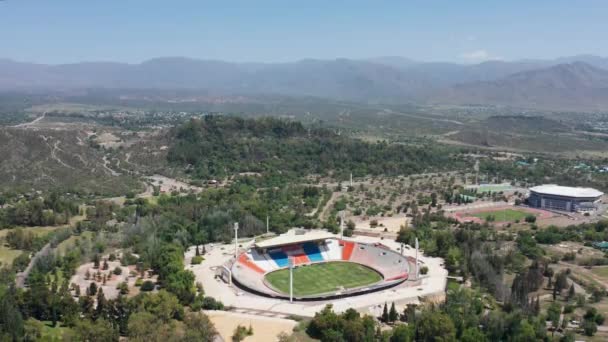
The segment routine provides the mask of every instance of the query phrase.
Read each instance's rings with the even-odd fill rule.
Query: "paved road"
[[[23,272],[17,273],[16,278],[16,284],[17,288],[23,288],[25,285],[25,281],[28,277],[36,261],[41,257],[48,255],[51,249],[51,245],[52,244],[48,243],[31,258],[30,262],[26,268]]]

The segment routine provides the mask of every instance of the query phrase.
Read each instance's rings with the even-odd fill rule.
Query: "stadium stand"
[[[250,249],[247,253],[250,259],[266,272],[276,269],[276,264],[269,259],[267,254],[262,254],[257,251],[259,250],[254,249]]]
[[[241,264],[253,270],[258,273],[265,273],[265,271],[261,268],[254,262],[250,260],[249,261],[248,255],[244,253],[240,255],[238,260],[240,264]]]
[[[343,240],[339,242],[342,247],[342,260],[346,261],[350,260],[353,251],[355,246],[355,243],[349,241],[345,241]]]
[[[277,250],[269,251],[268,254],[272,259],[278,266],[280,268],[287,267],[289,264],[288,257],[286,253],[281,249],[275,249]]]
[[[324,261],[324,259],[320,250],[317,244],[313,242],[307,242],[302,245],[303,250],[305,251],[307,255],[310,262],[320,262]]]

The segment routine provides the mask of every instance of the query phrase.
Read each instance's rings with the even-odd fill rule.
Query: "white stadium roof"
[[[255,243],[255,246],[259,248],[269,248],[292,244],[303,243],[302,242],[323,240],[336,237],[337,236],[326,231],[318,230],[305,231],[301,230],[294,230],[296,229],[288,231],[288,232],[277,237]]]
[[[550,195],[569,197],[576,197],[588,198],[601,197],[604,193],[593,188],[575,187],[561,186],[553,184],[542,185],[533,187],[528,190],[538,193]]]

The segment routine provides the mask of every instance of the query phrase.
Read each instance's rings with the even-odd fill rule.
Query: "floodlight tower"
[[[293,303],[293,274],[294,262],[294,258],[290,256],[288,260],[289,260],[289,270],[290,278],[289,287],[290,299],[290,303]]]
[[[267,234],[269,234],[269,215],[267,215],[266,218],[266,226]]]
[[[352,189],[353,185],[353,176],[351,171],[350,176],[350,186]]]
[[[237,258],[238,254],[238,231],[239,227],[238,222],[235,222],[234,224],[235,242],[235,259]]]
[[[419,251],[419,242],[417,237],[415,241],[416,255],[416,262],[415,260],[416,266],[416,279],[420,278],[419,277],[419,259],[418,255]]]

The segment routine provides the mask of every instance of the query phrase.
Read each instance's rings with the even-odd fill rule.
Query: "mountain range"
[[[71,64],[51,65],[19,62],[0,58],[0,91],[63,91],[94,88],[113,89],[186,89],[221,95],[255,94],[323,97],[366,102],[468,104],[495,105],[557,110],[608,110],[608,58],[586,55],[547,60],[491,61],[475,64],[464,64],[433,62],[420,62],[401,57],[381,57],[362,60],[348,59],[323,60],[307,59],[289,63],[236,63],[212,60],[202,60],[179,57],[156,58],[137,64],[106,62],[87,62]]]

